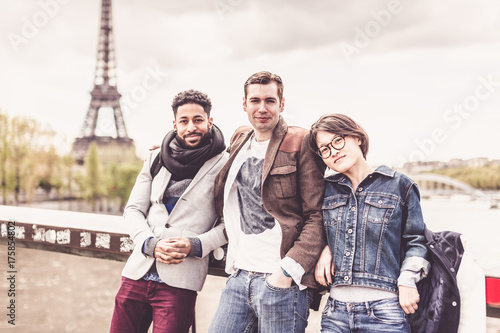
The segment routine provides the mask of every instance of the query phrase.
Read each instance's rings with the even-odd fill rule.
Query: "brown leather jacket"
[[[314,268],[321,252],[326,244],[321,211],[324,192],[324,164],[308,145],[308,130],[297,127],[289,127],[281,116],[279,121],[273,132],[264,160],[262,179],[262,199],[265,210],[279,222],[282,231],[281,258],[288,256],[301,265],[306,273],[303,277],[301,283],[310,287],[316,287],[314,276]],[[215,198],[216,212],[222,216],[224,202],[223,201],[224,188],[228,172],[235,157],[245,142],[252,137],[253,131],[250,127],[244,127],[235,133],[232,140],[229,159],[217,175],[215,183]]]

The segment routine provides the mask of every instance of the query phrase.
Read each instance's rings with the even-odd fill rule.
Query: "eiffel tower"
[[[99,35],[97,57],[93,89],[90,93],[91,97],[90,105],[85,118],[79,137],[75,139],[73,147],[73,156],[78,163],[83,164],[90,145],[93,141],[97,144],[99,152],[99,159],[104,162],[114,161],[121,162],[135,158],[135,153],[134,142],[128,136],[124,120],[119,101],[121,96],[117,89],[116,63],[113,34],[112,19],[112,11],[111,0],[102,0],[101,9],[101,21]],[[103,108],[109,108],[113,109],[114,123],[116,130],[116,137],[98,135],[98,117]]]

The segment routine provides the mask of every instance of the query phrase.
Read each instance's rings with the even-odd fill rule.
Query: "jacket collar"
[[[393,170],[387,166],[383,165],[378,167],[377,167],[372,174],[378,174],[392,178],[394,178],[396,171]],[[325,179],[332,182],[337,182],[337,183],[346,181],[348,177],[341,173],[335,173],[334,175],[330,174],[325,176]]]
[[[191,190],[200,180],[204,178],[206,174],[208,174],[211,169],[215,166],[224,155],[226,151],[223,151],[210,159],[206,161],[197,173],[189,185],[184,192],[183,195]]]
[[[387,166],[383,165],[376,168],[376,170],[372,173],[378,173],[385,176],[392,178],[394,178],[396,171],[393,170]]]
[[[279,120],[273,131],[265,156],[263,166],[262,181],[264,182],[270,171],[282,141],[288,131],[288,127],[281,114]],[[230,147],[230,155],[228,160],[219,173],[223,178],[218,180],[225,182],[225,179],[235,157],[247,141],[252,139],[254,132],[253,128],[252,130],[245,131],[238,134],[232,143]],[[222,211],[223,202],[221,202],[221,209]]]
[[[278,122],[273,131],[264,159],[262,179],[265,180],[270,171],[280,146],[288,130],[288,126],[285,121],[281,114]],[[251,140],[254,134],[254,130],[253,129],[241,135],[240,139],[236,139],[234,143],[235,148],[231,147],[231,163],[226,164],[228,165],[227,169],[229,169],[230,164],[232,164],[232,160],[242,147],[248,140]]]
[[[183,196],[193,189],[193,188],[219,161],[224,155],[225,150],[206,161],[197,173],[181,196]],[[162,197],[170,181],[171,177],[171,173],[163,166],[154,180],[159,179],[157,182],[153,182],[152,187],[152,191],[158,194],[154,195],[157,196]]]
[[[281,144],[286,133],[287,133],[288,127],[285,121],[281,115],[280,116],[279,120],[273,131],[266,153],[264,161],[263,168],[262,180],[264,181],[269,173],[273,164],[278,151]]]

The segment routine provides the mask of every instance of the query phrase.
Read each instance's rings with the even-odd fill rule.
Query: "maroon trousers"
[[[149,327],[153,321],[153,332],[158,333],[162,332],[174,333],[187,332],[192,324],[194,316],[194,311],[197,294],[197,292],[189,290],[172,287],[166,284],[152,281],[148,281],[141,279],[137,281],[122,277],[121,285],[115,299],[115,306],[110,329],[110,333],[147,333]]]

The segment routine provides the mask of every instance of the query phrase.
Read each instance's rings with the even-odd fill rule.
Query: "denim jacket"
[[[420,196],[416,183],[404,175],[393,170],[386,166],[381,166],[363,180],[354,193],[350,180],[344,175],[340,173],[326,177],[326,185],[323,206],[323,220],[335,268],[333,285],[357,285],[397,292],[397,280],[403,270],[427,273],[430,266],[426,259],[427,251],[424,233],[425,226],[419,200]]]

